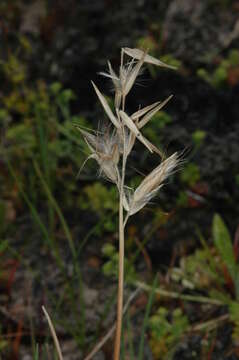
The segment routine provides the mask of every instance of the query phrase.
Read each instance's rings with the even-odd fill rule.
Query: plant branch
[[[63,360],[63,358],[60,346],[55,330],[52,322],[49,315],[46,310],[44,306],[42,306],[42,309],[47,320],[51,333],[51,334],[53,338],[57,353],[59,360]]]
[[[203,296],[187,295],[181,294],[176,292],[164,290],[165,289],[155,288],[155,293],[165,297],[177,299],[181,299],[187,301],[203,303],[206,303],[214,305],[221,306],[226,305],[221,300],[215,299]],[[146,291],[151,291],[152,287],[142,282],[136,280],[135,285],[138,287]]]

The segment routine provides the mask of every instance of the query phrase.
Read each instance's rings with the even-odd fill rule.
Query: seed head
[[[119,150],[118,137],[116,133],[110,134],[112,135],[106,133],[96,136],[84,130],[79,129],[83,136],[85,141],[90,149],[91,153],[87,160],[91,158],[95,159],[98,163],[100,168],[100,173],[103,173],[106,177],[106,178],[114,183],[118,184],[120,180],[119,177],[119,172],[117,167],[119,160]]]
[[[174,172],[180,161],[178,154],[175,153],[165,160],[158,166],[147,176],[145,178],[137,188],[134,192],[127,190],[125,196],[125,202],[124,200],[125,209],[129,215],[133,215],[141,209],[158,193],[159,189],[163,186],[163,182]]]

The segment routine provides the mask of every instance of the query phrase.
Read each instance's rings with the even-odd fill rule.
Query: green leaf
[[[222,259],[225,263],[231,276],[234,281],[236,280],[237,268],[232,244],[231,237],[227,228],[220,215],[216,214],[215,213],[213,220],[213,240],[216,247]]]
[[[2,240],[4,241],[0,241],[0,253],[3,253],[6,249],[8,246],[8,241],[6,240]]]
[[[149,318],[152,306],[153,306],[153,304],[155,296],[155,290],[157,285],[158,279],[158,274],[156,274],[154,279],[151,291],[149,295],[148,301],[146,307],[146,309],[144,317],[143,324],[141,332],[139,347],[138,356],[138,360],[142,360],[144,356],[144,345],[146,332],[149,324]]]

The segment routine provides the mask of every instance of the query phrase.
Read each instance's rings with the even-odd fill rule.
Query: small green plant
[[[118,251],[114,245],[110,244],[105,244],[102,249],[102,254],[109,259],[104,263],[103,268],[103,273],[107,276],[113,277],[117,279],[118,277],[118,272],[119,256]],[[125,279],[124,279],[126,283],[131,284],[129,283],[134,283],[137,279],[137,274],[133,263],[129,260],[125,258],[124,259]]]
[[[192,254],[181,259],[179,268],[174,268],[171,273],[171,278],[178,283],[180,282],[183,287],[189,291],[200,291],[207,292],[209,296],[208,303],[211,300],[217,299],[219,305],[228,307],[228,314],[225,314],[222,320],[226,319],[231,321],[234,325],[232,336],[234,340],[238,341],[239,335],[239,323],[238,319],[239,299],[238,283],[239,277],[239,266],[236,260],[237,254],[233,246],[231,237],[227,227],[221,217],[216,213],[213,218],[212,231],[213,247],[209,246],[200,234],[200,239],[202,244],[202,248],[197,250]],[[217,319],[208,321],[208,325],[217,324]],[[192,301],[194,296],[197,302],[197,295],[192,295]],[[203,330],[205,326],[198,327]],[[208,327],[206,323],[205,328]]]
[[[165,359],[165,356],[171,356],[176,349],[176,345],[181,339],[189,327],[189,322],[187,316],[183,314],[182,310],[179,308],[175,308],[171,314],[166,308],[160,307],[154,314],[150,319],[149,326],[150,326],[151,334],[150,344],[154,355],[156,359]]]
[[[188,205],[188,196],[186,192],[184,191],[180,191],[177,197],[176,203],[178,207],[187,207]]]
[[[180,179],[183,184],[190,186],[190,187],[195,185],[200,179],[200,172],[199,168],[196,164],[192,163],[188,163],[185,167],[180,175]]]
[[[209,71],[203,68],[199,68],[197,71],[197,75],[204,80],[212,85],[213,87],[218,88],[225,87],[231,81],[230,78],[230,72],[239,67],[239,51],[236,49],[232,49],[229,53],[227,57],[227,58],[221,60],[219,64],[213,71]]]
[[[202,145],[203,142],[206,136],[206,132],[202,130],[196,130],[192,135],[192,139],[194,143],[197,148]]]
[[[0,153],[4,166],[7,160],[10,164],[14,164],[14,169],[23,184],[28,186],[31,199],[36,205],[42,194],[37,185],[37,177],[32,168],[32,160],[39,163],[48,185],[53,192],[64,185],[65,191],[61,193],[64,198],[64,206],[73,198],[68,194],[76,190],[76,185],[67,174],[76,172],[82,160],[77,151],[80,142],[72,126],[72,122],[87,125],[86,121],[79,115],[72,115],[70,108],[71,102],[76,98],[71,89],[64,89],[59,82],[48,85],[43,80],[37,80],[33,84],[29,82],[29,72],[26,64],[29,59],[30,45],[25,38],[19,37],[17,49],[8,52],[8,56],[0,61],[0,74],[3,82],[7,84],[6,89],[0,96],[0,116],[1,134]],[[5,184],[3,191],[7,194],[11,192],[10,183],[6,182],[3,171],[0,175],[0,185]],[[48,211],[49,225],[53,233],[54,221],[51,207],[48,203]]]
[[[235,177],[235,181],[237,186],[239,187],[239,175],[238,173]]]
[[[0,342],[0,355],[5,353],[5,351],[9,346],[9,342],[7,340],[1,339]],[[0,337],[2,333],[2,327],[0,324]]]
[[[156,114],[155,114],[152,120],[155,120],[152,122],[152,126],[146,129],[145,132],[145,133],[150,140],[150,141],[159,143],[161,135],[160,136],[160,131],[166,127],[164,126],[166,126],[172,122],[172,120],[171,116],[164,111],[160,111]]]
[[[90,185],[85,186],[82,192],[82,196],[80,196],[81,209],[88,209],[95,212],[99,218],[103,218],[105,219],[102,224],[102,226],[98,228],[98,235],[102,234],[102,231],[115,232],[116,230],[116,225],[112,215],[117,212],[116,191],[115,187],[107,187],[103,184],[98,182]]]

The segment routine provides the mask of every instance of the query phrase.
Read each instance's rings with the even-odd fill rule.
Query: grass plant
[[[126,109],[126,99],[142,69],[143,64],[147,63],[168,68],[174,68],[149,55],[140,49],[122,48],[119,74],[117,75],[113,69],[110,62],[108,62],[108,71],[100,74],[106,77],[110,78],[113,84],[115,97],[114,100],[114,109],[112,110],[106,99],[96,85],[92,82],[94,89],[101,104],[112,125],[105,128],[100,125],[98,131],[90,132],[78,127],[90,151],[90,154],[84,163],[90,159],[94,159],[98,163],[100,170],[100,174],[112,183],[116,184],[119,194],[119,250],[118,283],[117,312],[116,332],[114,346],[114,360],[119,360],[120,356],[123,312],[124,278],[124,247],[125,229],[128,219],[144,207],[156,195],[163,185],[164,180],[173,173],[180,162],[180,157],[177,152],[167,158],[164,153],[142,135],[141,130],[164,105],[170,100],[172,96],[170,96],[162,102],[158,101],[148,106],[141,108],[129,115]],[[151,153],[155,153],[160,156],[161,162],[150,174],[145,177],[136,189],[132,189],[125,184],[125,180],[127,171],[127,160],[135,144],[136,139],[144,145]],[[127,56],[130,60],[126,59]]]

